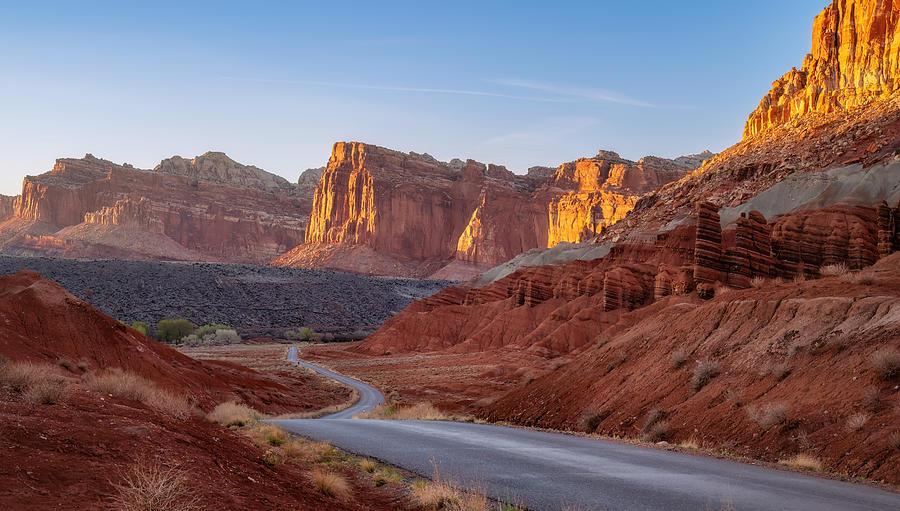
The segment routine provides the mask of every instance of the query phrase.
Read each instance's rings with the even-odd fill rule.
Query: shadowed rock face
[[[331,268],[364,272],[425,276],[455,260],[468,264],[474,274],[532,248],[552,246],[561,241],[579,242],[592,237],[630,212],[641,194],[684,176],[695,158],[683,163],[649,156],[635,163],[606,150],[596,156],[561,165],[557,170],[534,166],[526,176],[515,175],[503,167],[472,161],[443,163],[426,154],[407,154],[367,144],[337,142],[316,191],[305,244],[273,261],[277,265]]]
[[[296,186],[279,177],[253,167],[238,164],[221,153],[207,153],[192,160],[175,157],[165,160],[153,171],[136,169],[126,164],[121,165],[89,155],[79,159],[59,159],[49,173],[24,178],[22,195],[14,201],[10,216],[0,223],[0,245],[5,253],[49,255],[72,257],[106,257],[159,260],[199,260],[258,263],[267,261],[302,241],[312,198],[299,192]]]
[[[772,88],[746,122],[744,138],[758,134],[774,126],[791,122],[795,118],[814,112],[826,113],[864,105],[887,95],[900,88],[900,3],[888,0],[835,0],[814,19],[811,53],[807,54],[799,71],[795,68],[774,82]]]

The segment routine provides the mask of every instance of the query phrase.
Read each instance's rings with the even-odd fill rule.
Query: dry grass
[[[867,272],[858,271],[856,272],[849,272],[846,274],[839,277],[842,282],[858,285],[864,285],[869,286],[874,284],[874,278]]]
[[[855,413],[848,418],[846,425],[846,429],[851,432],[860,431],[865,425],[869,421],[870,415],[866,413]]]
[[[760,408],[758,407],[748,407],[747,410],[748,417],[765,430],[773,426],[784,423],[787,419],[789,409],[788,405],[781,403],[771,403]]]
[[[64,380],[47,380],[32,385],[24,392],[24,396],[27,401],[36,404],[58,404],[66,401],[69,395],[69,389],[66,385]]]
[[[878,375],[885,380],[891,380],[900,377],[900,352],[892,348],[886,348],[875,353],[872,357],[872,364]]]
[[[349,484],[344,476],[334,471],[321,468],[314,468],[311,472],[312,481],[316,488],[322,493],[328,496],[336,498],[340,500],[345,500],[349,498],[352,492]]]
[[[777,363],[775,364],[768,364],[761,367],[759,373],[763,377],[770,375],[774,376],[777,381],[780,381],[786,378],[792,371],[792,369],[788,363]]]
[[[434,468],[434,477],[430,480],[415,480],[410,487],[412,499],[423,509],[429,511],[491,511],[492,508],[484,492],[479,489],[466,490],[449,481],[442,481],[436,464],[432,459],[432,464]],[[519,509],[515,507],[507,508],[505,504],[500,509]]]
[[[284,430],[274,425],[268,424],[257,424],[244,431],[244,434],[250,438],[256,445],[263,446],[280,446],[284,444],[288,441],[289,437],[288,433]]]
[[[360,461],[359,466],[362,471],[369,473],[374,473],[377,467],[376,462],[370,459],[364,459]]]
[[[124,511],[192,511],[202,509],[201,499],[196,494],[196,489],[189,486],[186,471],[171,467],[164,467],[156,462],[143,461],[132,466],[125,474],[121,482],[113,485],[116,492],[112,500],[113,508]]]
[[[800,453],[790,458],[779,460],[779,464],[780,464],[796,468],[818,472],[822,470],[823,466],[820,460],[814,456],[807,454]]]
[[[207,416],[208,419],[227,427],[232,426],[243,426],[257,423],[261,418],[260,414],[248,406],[231,401],[218,404]]]
[[[682,367],[687,361],[689,357],[689,351],[683,348],[675,350],[670,357],[670,361],[671,367],[676,368],[676,369]]]
[[[701,361],[695,368],[692,375],[691,382],[692,389],[696,392],[703,388],[705,386],[715,377],[719,374],[719,367],[717,362],[713,361]]]
[[[645,441],[652,442],[657,442],[663,440],[668,436],[669,428],[668,422],[664,420],[666,413],[664,410],[654,408],[649,411],[644,424],[641,430],[642,436]]]
[[[61,381],[63,378],[58,373],[56,367],[50,364],[42,363],[35,363],[24,361],[8,362],[0,365],[0,383],[9,385],[17,392],[24,392],[35,385]]]
[[[893,449],[900,449],[900,431],[894,431],[888,438],[888,446]]]
[[[819,274],[825,277],[840,276],[846,275],[850,270],[848,266],[844,263],[837,263],[839,264],[834,264],[823,266],[819,269]]]
[[[90,390],[121,398],[134,400],[145,404],[153,409],[176,418],[183,419],[189,416],[194,408],[184,396],[161,389],[153,382],[133,373],[114,368],[103,373],[89,375],[85,380],[86,387]]]
[[[768,278],[761,276],[756,276],[750,279],[750,283],[751,287],[756,288],[761,288],[767,285]]]
[[[371,411],[360,414],[354,417],[360,419],[378,419],[401,420],[459,420],[463,418],[448,414],[438,409],[429,403],[422,402],[409,406],[402,406],[391,404],[386,404],[380,405]]]
[[[679,446],[686,449],[697,450],[703,449],[701,443],[696,437],[692,436],[687,440],[679,444]]]
[[[388,483],[398,483],[404,480],[401,474],[392,468],[385,466],[374,475],[376,486],[381,486]]]

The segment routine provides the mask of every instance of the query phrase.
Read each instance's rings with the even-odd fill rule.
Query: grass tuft
[[[875,353],[872,357],[872,364],[878,375],[884,380],[891,380],[900,377],[900,352],[892,348],[886,348]]]
[[[691,387],[696,392],[703,388],[705,386],[715,377],[719,374],[719,367],[717,362],[707,360],[698,363],[693,372],[691,380]]]
[[[233,401],[218,404],[208,415],[207,418],[212,421],[227,427],[234,426],[242,426],[255,424],[260,420],[261,416],[258,412],[247,406]]]
[[[848,418],[846,425],[846,429],[851,432],[856,432],[861,430],[869,420],[870,416],[869,414],[860,412],[852,415]]]
[[[316,488],[322,493],[328,496],[343,500],[349,498],[351,494],[351,488],[344,476],[334,471],[321,468],[314,468],[311,473],[312,480]]]
[[[145,404],[151,408],[176,418],[183,419],[189,416],[193,410],[193,405],[182,395],[173,393],[160,388],[152,381],[133,373],[114,368],[103,373],[89,375],[85,380],[86,387],[90,390],[121,398],[134,400]]]
[[[784,423],[787,419],[789,409],[788,405],[781,403],[771,403],[760,408],[758,407],[747,407],[747,415],[762,428],[767,429],[773,426]]]
[[[125,474],[121,482],[113,485],[115,492],[112,501],[114,509],[125,511],[143,511],[154,510],[177,511],[195,511],[203,508],[201,500],[196,494],[196,489],[189,486],[186,471],[171,467],[164,467],[155,462],[142,461],[132,466]]]
[[[790,458],[779,460],[779,464],[796,468],[818,472],[822,470],[823,466],[820,460],[814,456],[807,454],[800,453]]]

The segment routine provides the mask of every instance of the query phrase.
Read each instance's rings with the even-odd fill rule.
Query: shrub
[[[256,423],[261,418],[260,414],[248,406],[231,401],[217,404],[217,406],[207,415],[208,419],[227,427],[232,426],[242,426]]]
[[[131,324],[131,328],[137,331],[146,336],[150,336],[150,329],[148,325],[144,322],[140,321],[135,321]]]
[[[187,418],[193,410],[193,405],[182,395],[173,393],[160,388],[155,383],[136,374],[124,371],[118,368],[114,368],[103,373],[90,375],[85,381],[86,387],[90,390],[140,402],[155,410],[179,419]]]
[[[223,344],[233,344],[241,342],[241,338],[234,329],[220,329],[215,332],[215,342]]]
[[[370,473],[374,473],[377,467],[376,462],[370,459],[364,459],[360,461],[360,469],[365,472]]]
[[[279,446],[285,443],[289,438],[288,433],[282,429],[272,424],[257,424],[244,433],[256,444],[260,446]]]
[[[701,361],[695,368],[691,380],[691,384],[692,388],[695,392],[698,391],[708,384],[711,380],[719,374],[719,367],[717,363],[713,361]]]
[[[113,508],[125,511],[142,511],[155,510],[178,511],[192,511],[202,509],[202,504],[200,498],[196,496],[196,489],[189,487],[187,481],[186,472],[177,468],[166,468],[154,462],[145,461],[134,465],[125,474],[121,483],[113,484],[116,492],[113,498]]]
[[[27,401],[36,404],[55,404],[64,402],[68,398],[69,390],[62,379],[48,380],[39,382],[31,386],[24,392],[24,396]]]
[[[157,325],[157,338],[162,341],[176,341],[193,333],[194,325],[186,319],[181,318],[179,319],[174,319],[160,320]]]
[[[872,363],[876,371],[881,378],[885,380],[890,380],[900,376],[900,352],[892,348],[888,348],[876,352],[872,357]]]
[[[230,326],[222,324],[214,324],[209,324],[203,325],[197,328],[193,333],[199,337],[197,338],[203,339],[208,336],[214,336],[218,330],[233,330]]]
[[[311,475],[315,486],[319,491],[328,496],[334,497],[341,500],[347,499],[351,494],[351,489],[349,484],[345,478],[340,474],[336,472],[319,468],[314,468]]]
[[[271,450],[266,450],[263,455],[261,459],[262,459],[263,463],[270,467],[273,467],[279,463],[280,461],[276,453]]]
[[[845,275],[850,271],[848,266],[844,263],[840,263],[836,264],[832,264],[821,267],[819,270],[820,275],[828,277],[829,276],[841,276]]]
[[[666,415],[666,411],[655,408],[649,411],[641,431],[643,437],[646,441],[655,442],[665,439],[668,434],[669,425],[664,419]]]
[[[762,367],[759,372],[760,376],[773,375],[778,382],[784,379],[790,374],[792,370],[789,364],[785,363],[779,363],[777,364],[769,364]]]
[[[57,365],[65,369],[70,372],[75,372],[76,366],[74,362],[66,357],[62,357],[57,360]]]
[[[779,460],[779,464],[818,472],[822,470],[822,463],[815,457],[811,455],[801,453],[787,459]]]
[[[861,430],[865,425],[869,419],[871,415],[865,413],[856,413],[850,416],[847,421],[846,427],[848,431],[855,432]]]
[[[761,408],[751,407],[747,409],[748,416],[762,428],[767,429],[778,424],[782,424],[786,421],[789,409],[788,405],[781,403],[771,403]]]
[[[888,446],[891,448],[896,449],[900,448],[900,431],[894,431],[888,438]]]
[[[689,351],[683,348],[681,348],[676,350],[671,354],[670,359],[670,363],[672,367],[677,369],[681,367],[687,362],[689,355]]]
[[[593,433],[604,419],[611,414],[607,411],[599,412],[593,408],[589,408],[583,412],[579,418],[579,425],[582,430],[587,433]]]
[[[34,363],[26,361],[19,361],[17,362],[10,362],[0,365],[0,382],[9,385],[17,392],[24,392],[33,386],[50,382],[61,382],[62,376],[57,373],[57,369],[53,365],[45,363]]]

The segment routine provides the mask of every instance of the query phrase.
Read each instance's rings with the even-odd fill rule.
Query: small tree
[[[298,340],[305,341],[309,341],[312,337],[315,332],[310,328],[304,327],[299,330],[298,335]]]
[[[157,325],[157,338],[162,341],[176,341],[192,333],[194,329],[194,325],[189,321],[182,318],[177,319],[160,320]]]
[[[214,336],[218,330],[233,330],[230,326],[222,324],[212,323],[214,324],[208,324],[201,326],[194,331],[198,338],[202,340],[208,336]]]
[[[131,327],[146,336],[149,336],[150,332],[149,326],[145,322],[139,321],[134,321],[131,325]]]

